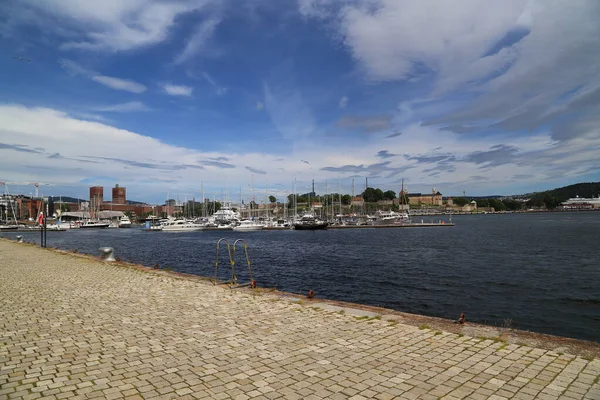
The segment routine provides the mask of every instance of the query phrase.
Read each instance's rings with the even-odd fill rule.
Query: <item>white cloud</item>
[[[167,188],[197,188],[201,179],[207,187],[222,188],[224,180],[230,185],[246,187],[253,177],[247,166],[264,171],[271,186],[290,187],[293,177],[306,181],[314,178],[318,181],[342,181],[342,190],[350,191],[349,182],[351,175],[369,176],[369,181],[383,188],[394,188],[402,177],[406,178],[412,189],[434,184],[443,192],[450,194],[466,190],[472,193],[504,193],[515,183],[510,179],[517,174],[530,177],[519,179],[523,185],[540,182],[559,175],[565,179],[576,177],[600,166],[597,156],[600,140],[596,123],[586,127],[587,133],[575,139],[558,143],[552,140],[549,132],[523,137],[508,138],[500,134],[490,137],[471,137],[422,126],[416,123],[400,127],[403,134],[395,140],[383,140],[379,137],[354,143],[350,138],[330,144],[305,140],[294,144],[294,150],[292,154],[246,153],[238,151],[204,152],[196,149],[170,145],[153,138],[102,123],[73,117],[61,111],[44,108],[30,108],[18,105],[0,105],[0,170],[7,171],[7,179],[18,181],[42,181],[50,183],[82,182],[109,180],[106,184],[141,185],[140,192],[163,191]],[[285,134],[304,134],[307,126],[286,114],[294,102],[277,109],[274,119]],[[383,150],[399,155],[382,161],[376,154]],[[323,167],[345,168],[356,172],[322,171]],[[275,169],[271,160],[283,157],[287,160]],[[472,176],[485,176],[488,181],[473,183]],[[279,105],[281,98],[270,95],[272,101]],[[434,159],[440,155],[447,159],[446,163]],[[140,107],[119,105],[124,109]],[[224,169],[222,160],[230,164]],[[150,175],[152,179],[139,179]],[[416,157],[430,160],[420,161]]]
[[[164,83],[159,85],[162,87],[166,94],[174,96],[191,96],[193,91],[193,88],[188,86],[180,85],[176,85],[168,83]]]
[[[137,101],[130,102],[122,103],[112,105],[102,106],[94,108],[95,111],[106,112],[135,112],[150,111],[151,109],[141,102]]]
[[[264,104],[262,102],[258,101],[257,101],[256,105],[256,109],[259,110],[263,110],[264,108]]]
[[[200,53],[205,48],[207,43],[212,36],[216,28],[221,21],[216,18],[212,18],[203,21],[199,24],[197,26],[194,32],[188,40],[184,48],[175,58],[174,63],[177,64],[181,64],[189,60],[194,56]]]
[[[208,5],[215,2],[211,0],[187,0],[171,1],[149,0],[107,0],[101,1],[79,0],[25,0],[19,6],[23,7],[23,12],[14,15],[31,15],[26,12],[27,7],[36,11],[34,15],[43,16],[50,16],[54,22],[49,25],[44,23],[48,18],[27,18],[23,17],[21,23],[28,24],[33,22],[43,27],[44,31],[64,37],[65,41],[62,46],[65,49],[80,49],[118,51],[124,51],[159,43],[167,39],[169,33],[177,18],[184,14],[204,9]]]
[[[340,98],[339,103],[339,107],[340,109],[344,109],[347,105],[349,100],[349,98],[345,96],[344,96]]]
[[[72,60],[66,59],[61,59],[59,62],[60,66],[67,71],[72,75],[77,75],[92,76],[97,75],[95,72],[87,68]]]
[[[91,79],[99,83],[116,90],[121,90],[130,92],[135,93],[141,93],[147,90],[146,86],[142,84],[129,80],[106,76],[93,76]]]
[[[486,62],[476,65],[479,60],[506,32],[515,27],[527,4],[521,0],[513,0],[494,3],[477,0],[466,0],[457,3],[401,0],[376,0],[356,3],[344,6],[340,14],[341,20],[339,28],[343,35],[356,60],[360,62],[371,79],[376,80],[394,80],[408,78],[415,73],[418,64],[437,72],[441,80],[453,77],[454,81],[446,84],[458,85],[474,75],[483,76],[492,72],[499,62]],[[510,57],[509,55],[491,56],[497,59]],[[463,71],[469,69],[469,73]]]

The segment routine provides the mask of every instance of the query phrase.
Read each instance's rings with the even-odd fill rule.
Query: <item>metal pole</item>
[[[47,220],[49,209],[49,204],[47,201],[46,206],[46,214],[44,220],[44,243],[43,247],[46,248],[47,246]]]

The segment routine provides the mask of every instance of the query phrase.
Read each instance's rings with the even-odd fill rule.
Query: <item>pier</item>
[[[87,399],[207,399],[441,399],[600,399],[600,345],[584,341],[579,352],[577,341],[563,338],[546,339],[543,334],[524,344],[518,338],[509,340],[498,330],[472,325],[462,325],[439,322],[432,318],[405,315],[384,310],[272,292],[268,290],[233,289],[213,285],[209,280],[125,263],[103,261],[86,256],[0,239],[0,399],[70,398]]]

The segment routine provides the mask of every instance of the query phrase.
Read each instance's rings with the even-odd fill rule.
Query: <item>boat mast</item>
[[[328,183],[326,179],[325,186],[325,196],[324,196],[326,200],[327,200],[328,195]],[[326,219],[329,220],[329,209],[326,205],[325,211],[326,209]]]
[[[350,206],[351,212],[352,210],[352,203],[354,200],[355,195],[355,191],[354,178],[352,180],[352,196]]]
[[[338,182],[338,187],[339,191],[338,195],[340,211],[340,215],[342,215],[343,214],[342,207],[341,187],[341,184],[339,180]]]
[[[201,189],[203,202],[202,213],[204,218],[206,218],[206,202],[204,190],[203,183],[203,181],[201,181]]]

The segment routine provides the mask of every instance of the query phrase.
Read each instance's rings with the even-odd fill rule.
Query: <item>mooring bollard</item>
[[[114,256],[114,249],[110,247],[101,247],[103,248],[99,248],[99,250],[101,254],[102,260],[105,261],[111,262],[116,261],[115,257]]]
[[[23,243],[23,237],[22,235],[18,235],[17,237],[16,235],[16,239],[18,243]]]

